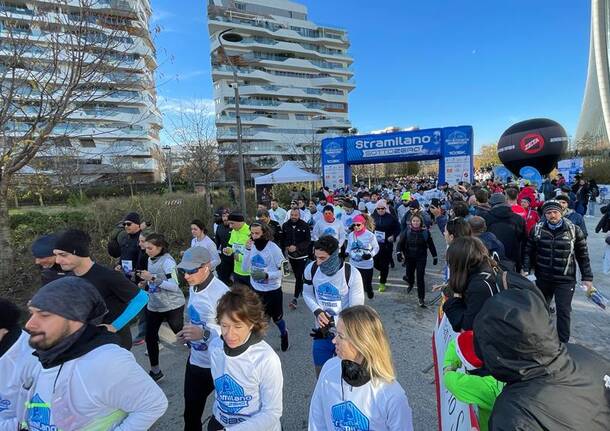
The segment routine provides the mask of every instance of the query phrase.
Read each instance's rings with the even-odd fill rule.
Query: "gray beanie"
[[[58,315],[70,320],[96,325],[101,323],[104,316],[108,311],[104,300],[97,289],[88,281],[82,278],[74,276],[66,276],[49,283],[40,288],[29,303],[30,306],[41,310],[47,312]]]

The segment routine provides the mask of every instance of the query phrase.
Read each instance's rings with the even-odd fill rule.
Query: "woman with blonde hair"
[[[374,233],[375,229],[373,219],[367,214],[359,214],[353,218],[353,231],[348,235],[346,252],[350,258],[350,264],[358,269],[362,277],[364,290],[370,300],[374,295],[372,287],[373,272],[374,270],[373,258],[379,251],[379,245]]]
[[[327,361],[323,367],[312,397],[309,414],[309,431],[334,431],[338,429],[369,429],[379,431],[412,431],[412,413],[405,391],[397,381],[388,339],[377,312],[369,306],[359,305],[344,310],[340,313],[334,340],[337,356]]]

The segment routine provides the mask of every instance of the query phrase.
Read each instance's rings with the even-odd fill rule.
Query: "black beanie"
[[[130,212],[124,217],[123,222],[131,222],[135,224],[140,225],[141,223],[141,219],[140,215],[136,212]]]
[[[0,329],[12,329],[19,326],[19,320],[21,313],[19,309],[15,304],[4,298],[0,298]]]
[[[61,250],[75,255],[81,257],[90,257],[90,245],[91,239],[88,234],[83,231],[75,229],[69,229],[60,234],[55,243],[55,249]]]
[[[244,222],[245,220],[244,216],[241,213],[237,212],[233,212],[229,214],[228,219],[229,221],[238,222]]]

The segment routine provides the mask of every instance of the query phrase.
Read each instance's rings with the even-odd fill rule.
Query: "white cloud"
[[[158,24],[162,21],[173,16],[174,16],[174,14],[170,12],[160,9],[155,9],[154,11],[153,9],[153,14],[150,20],[151,24]]]
[[[157,104],[162,114],[167,115],[186,113],[197,113],[206,112],[207,116],[215,116],[215,108],[213,99],[197,98],[182,98],[160,97]]]

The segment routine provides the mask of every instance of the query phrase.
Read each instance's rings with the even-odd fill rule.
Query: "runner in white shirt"
[[[283,224],[286,217],[286,215],[287,211],[279,206],[279,204],[277,200],[272,198],[271,203],[271,207],[269,210],[270,216],[271,214],[272,219],[281,224]]]
[[[379,251],[379,245],[376,237],[374,233],[374,223],[368,214],[366,215],[369,219],[367,227],[367,221],[364,215],[360,214],[353,218],[353,222],[354,230],[348,234],[347,254],[350,258],[350,264],[359,270],[363,280],[363,287],[369,299],[372,299],[374,295],[372,287],[372,282],[374,269],[373,268],[374,263],[373,259]]]
[[[4,298],[0,298],[0,431],[18,431],[19,420],[23,417],[23,411],[27,398],[27,390],[23,388],[31,378],[39,365],[38,360],[33,354],[33,349],[28,345],[29,335],[19,327],[19,321],[21,312],[17,306]]]
[[[391,431],[413,431],[412,412],[405,391],[397,381],[388,339],[378,314],[370,307],[362,305],[345,309],[340,313],[334,342],[338,355],[325,363],[318,380],[310,403],[308,431],[360,430]]]
[[[216,245],[212,239],[206,234],[208,233],[207,229],[202,221],[198,219],[194,219],[191,223],[191,232],[193,236],[191,243],[191,247],[203,247],[207,249],[212,259],[210,263],[213,271],[221,262],[219,253],[218,253]]]
[[[334,207],[330,205],[324,206],[323,217],[314,227],[312,233],[312,239],[316,240],[325,235],[329,235],[338,240],[340,248],[342,247],[346,238],[345,230],[342,222],[334,217]]]
[[[313,342],[312,353],[317,376],[323,364],[334,355],[335,349],[332,342],[335,319],[343,308],[364,303],[364,294],[361,274],[348,264],[344,264],[339,256],[339,247],[338,242],[333,236],[324,236],[314,243],[314,252],[316,260],[307,266],[304,272],[304,289],[303,296],[305,302],[316,318],[316,329],[312,332]]]
[[[250,282],[264,306],[265,312],[273,321],[279,329],[281,338],[281,351],[287,351],[289,346],[288,333],[283,317],[282,264],[285,259],[280,247],[272,241],[273,233],[269,225],[263,223],[255,222],[250,225],[251,239],[246,245],[242,266],[243,272],[250,272]]]
[[[346,199],[343,205],[344,213],[341,221],[342,221],[344,228],[345,232],[350,232],[350,228],[352,227],[354,217],[362,213],[360,211],[356,210],[353,201]]]
[[[149,429],[166,411],[168,403],[164,393],[137,362],[132,354],[118,345],[118,337],[108,331],[104,325],[99,326],[107,310],[104,300],[97,289],[85,279],[80,277],[66,276],[42,287],[34,296],[29,304],[31,316],[25,326],[30,335],[29,343],[35,350],[41,366],[29,385],[24,422],[28,430],[58,430],[67,431],[94,430],[143,431]]]
[[[214,390],[214,383],[212,377],[209,350],[210,343],[220,335],[220,329],[217,323],[216,309],[218,301],[229,289],[225,284],[214,276],[211,269],[211,258],[207,249],[200,247],[192,247],[185,251],[182,260],[178,266],[189,286],[189,298],[187,310],[190,323],[185,324],[183,330],[177,334],[178,338],[190,346],[190,355],[186,365],[184,389],[185,406],[184,413],[185,431],[200,431],[202,427],[201,419],[208,395]]]
[[[207,430],[256,431],[281,431],[283,379],[280,359],[273,349],[262,339],[267,326],[267,318],[259,298],[251,289],[242,286],[234,288],[223,296],[218,304],[217,310],[218,322],[221,328],[222,338],[215,339],[210,346],[211,364],[215,387],[215,401],[212,416]]]

